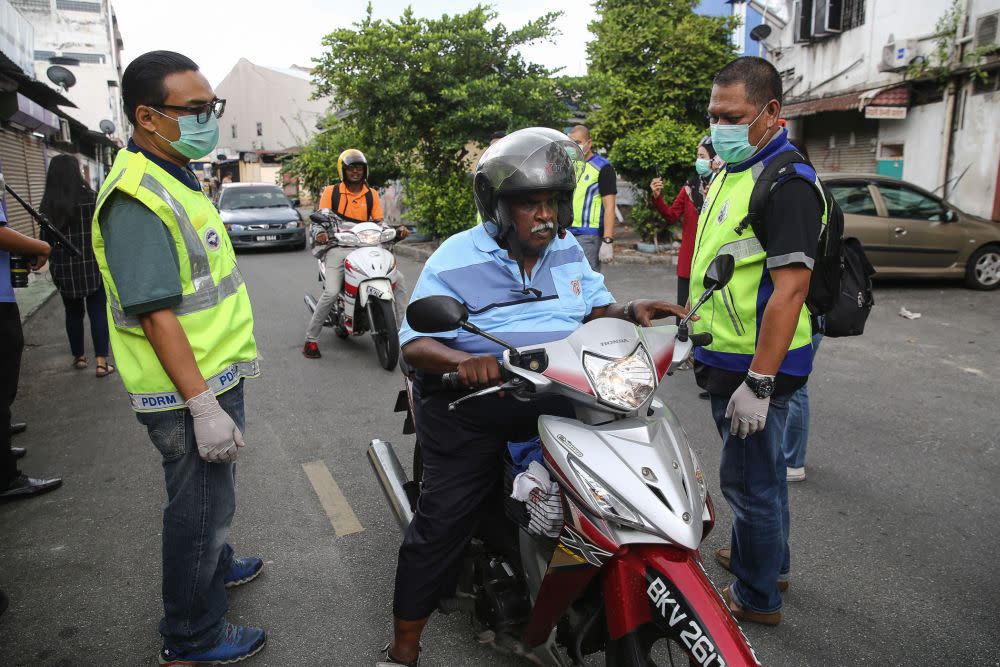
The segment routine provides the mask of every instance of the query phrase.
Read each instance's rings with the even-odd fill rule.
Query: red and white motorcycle
[[[329,214],[314,212],[310,217],[313,222],[333,225],[331,236],[340,248],[357,248],[344,258],[344,277],[343,286],[328,317],[324,322],[324,327],[333,327],[336,335],[343,339],[370,333],[373,337],[380,364],[387,370],[395,369],[399,356],[398,323],[396,319],[394,293],[397,267],[395,258],[390,248],[396,237],[396,230],[373,222],[356,223],[348,229],[349,223]],[[319,258],[318,263],[320,283],[326,288],[326,268],[324,258]],[[306,292],[303,300],[311,314],[317,308],[317,300]]]
[[[510,544],[493,544],[485,534],[470,541],[455,598],[441,603],[441,610],[468,609],[478,629],[480,640],[551,667],[583,665],[585,655],[602,651],[608,667],[651,667],[680,649],[692,665],[742,667],[759,664],[747,640],[703,568],[699,546],[714,525],[714,511],[701,464],[676,416],[655,393],[662,379],[691,355],[694,346],[711,344],[710,334],[689,335],[687,317],[678,326],[642,328],[622,320],[603,318],[586,323],[567,338],[535,347],[507,348],[503,356],[504,384],[460,397],[451,406],[502,390],[514,399],[527,400],[542,394],[559,394],[574,403],[575,418],[540,416],[538,426],[544,464],[556,484],[547,492],[536,488],[524,503],[505,497]],[[390,443],[374,440],[367,455],[390,505],[404,531],[414,513],[420,485],[409,482]],[[504,343],[469,323],[466,307],[448,296],[435,296],[413,302],[406,313],[409,324],[417,331],[431,333],[461,329]],[[704,281],[707,288],[692,313],[731,278],[735,261],[729,254],[715,259]],[[438,390],[456,391],[457,374],[448,374],[437,380]],[[414,478],[421,480],[420,442],[414,455]],[[507,496],[514,485],[510,468],[503,471]],[[406,396],[401,392],[396,409],[407,410]],[[423,377],[422,392],[433,390],[431,378]],[[406,432],[413,432],[412,398]],[[665,638],[667,647],[653,647]]]

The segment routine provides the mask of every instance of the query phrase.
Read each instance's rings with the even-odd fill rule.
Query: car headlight
[[[639,345],[633,353],[625,357],[614,359],[605,358],[588,352],[584,354],[584,367],[600,399],[613,405],[629,410],[634,410],[644,403],[656,388],[656,373],[651,361],[643,346]]]
[[[240,231],[244,231],[245,227],[244,225],[236,224],[232,224],[228,225],[228,227],[231,231],[240,232]]]
[[[620,499],[606,488],[605,483],[585,466],[575,460],[570,459],[569,464],[588,492],[588,501],[606,518],[618,523],[644,530],[648,530],[641,518]]]
[[[294,221],[290,221],[284,224],[285,229],[293,229],[298,227],[300,223],[298,223],[300,222],[296,220]]]
[[[391,241],[396,237],[396,230],[391,228],[382,231],[380,240],[384,243]]]
[[[381,238],[381,230],[373,230],[369,229],[358,232],[354,232],[360,244],[364,246],[368,246],[379,245]]]

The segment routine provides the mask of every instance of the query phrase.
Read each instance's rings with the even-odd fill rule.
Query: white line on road
[[[315,461],[301,465],[304,470],[318,497],[338,537],[344,536],[360,532],[364,530],[353,510],[323,461]]]

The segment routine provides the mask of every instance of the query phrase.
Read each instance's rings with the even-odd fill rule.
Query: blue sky
[[[167,49],[182,52],[195,60],[213,85],[218,84],[241,56],[257,64],[286,67],[293,64],[308,66],[311,58],[320,54],[320,39],[335,27],[348,26],[362,17],[366,6],[365,0],[226,0],[219,2],[179,0],[153,5],[147,0],[112,0],[123,38],[125,63],[148,50]],[[586,70],[585,44],[589,37],[587,25],[594,17],[593,7],[585,0],[546,0],[542,2],[527,0],[497,0],[489,3],[497,10],[501,21],[510,27],[517,27],[547,11],[564,11],[556,26],[561,32],[554,43],[540,43],[523,50],[526,58],[550,67],[563,67],[566,74],[583,74]],[[437,0],[430,2],[407,2],[400,0],[372,0],[376,15],[382,18],[397,18],[407,5],[412,5],[417,15],[432,16],[465,11],[478,4],[471,0]]]

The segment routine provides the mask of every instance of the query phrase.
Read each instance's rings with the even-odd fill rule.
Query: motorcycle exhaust
[[[304,296],[304,301],[306,306],[310,313],[314,313],[317,305],[316,299],[309,294],[307,292]]]
[[[411,502],[405,487],[408,483],[408,479],[391,444],[379,439],[373,439],[367,451],[367,456],[381,488],[400,526],[401,531],[405,532],[413,518],[414,513],[411,507]]]

